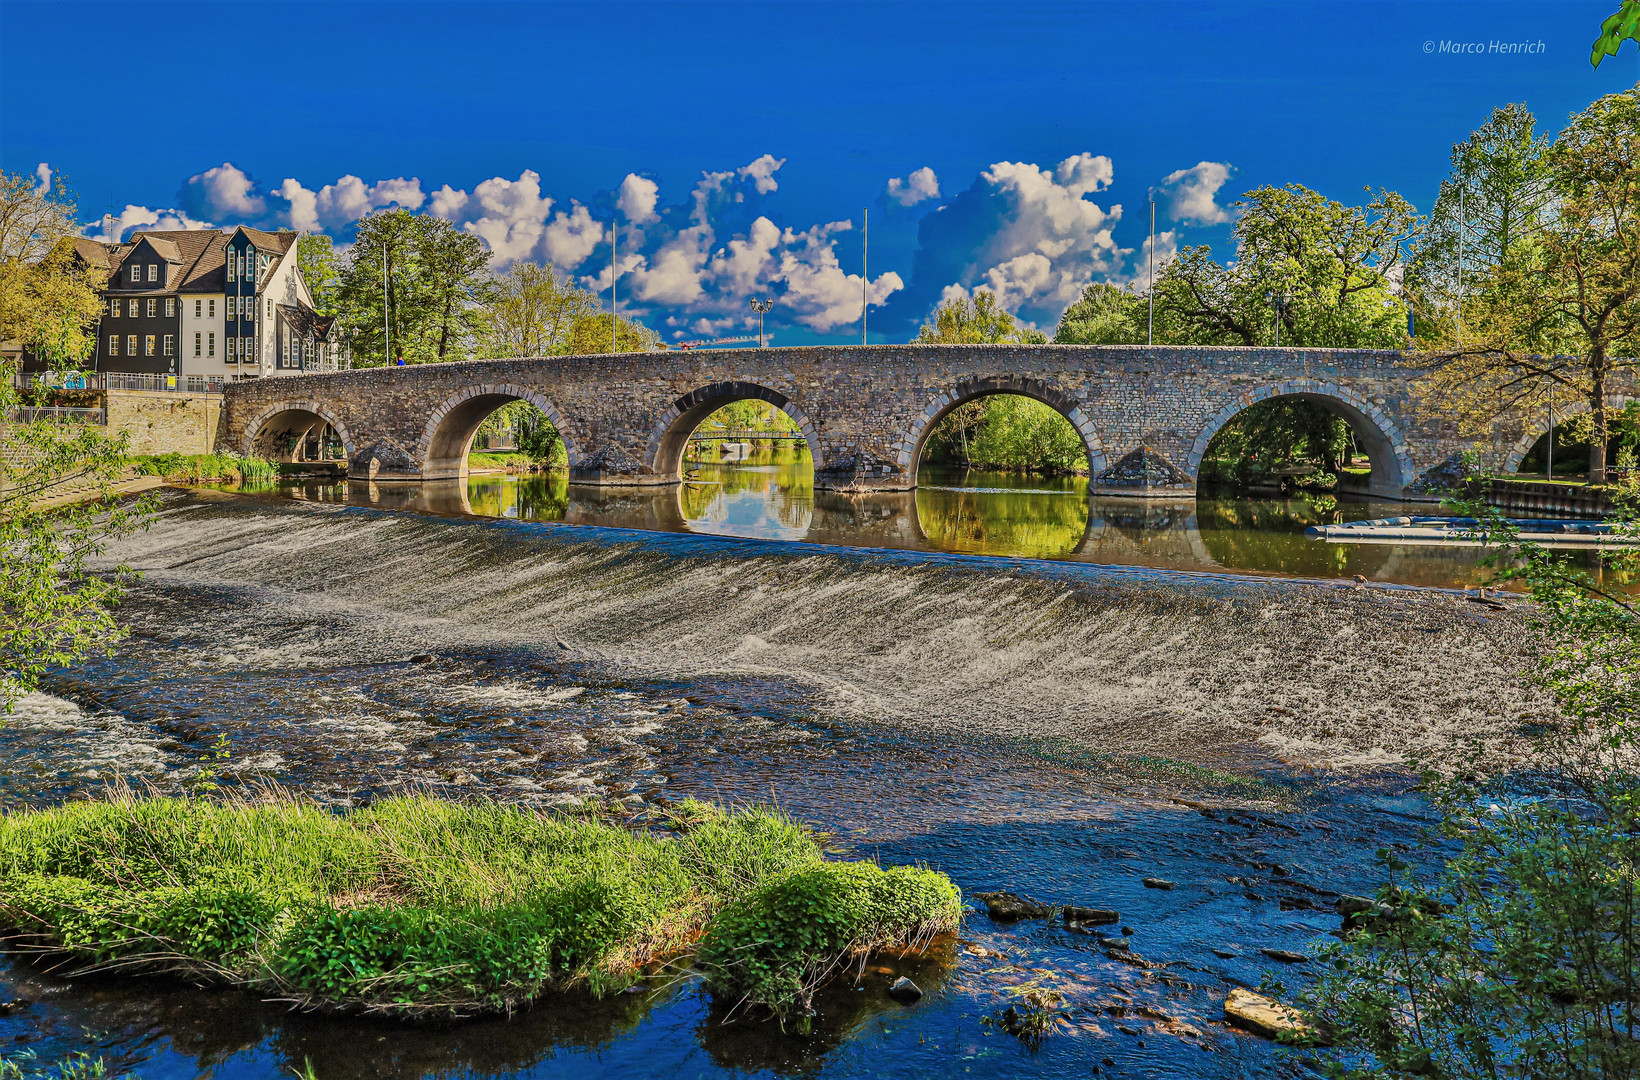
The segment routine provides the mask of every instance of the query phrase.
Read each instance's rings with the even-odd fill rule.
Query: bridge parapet
[[[331,425],[345,445],[352,476],[382,480],[442,479],[464,474],[471,437],[484,417],[508,400],[531,400],[551,418],[569,450],[572,482],[626,486],[676,483],[684,446],[700,421],[727,402],[752,398],[780,407],[796,421],[814,455],[817,488],[903,490],[914,486],[923,443],[944,414],[968,400],[994,393],[1020,393],[1046,402],[1066,415],[1085,441],[1095,490],[1124,494],[1189,495],[1209,440],[1229,419],[1258,400],[1292,393],[1320,402],[1349,420],[1374,462],[1372,491],[1385,497],[1417,492],[1422,479],[1473,448],[1500,464],[1527,434],[1526,425],[1500,425],[1497,439],[1482,446],[1414,409],[1413,372],[1394,351],[1203,347],[958,345],[944,346],[883,345],[746,349],[494,360],[372,369],[238,382],[227,387],[222,446],[253,451],[266,426],[305,412]]]

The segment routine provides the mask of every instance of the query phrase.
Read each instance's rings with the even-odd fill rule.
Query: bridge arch
[[[468,474],[467,452],[479,427],[497,409],[513,401],[523,400],[532,404],[548,417],[565,445],[571,467],[578,463],[582,455],[561,414],[551,402],[530,387],[509,383],[480,383],[462,389],[443,400],[431,413],[424,432],[414,449],[424,479],[461,478]]]
[[[318,401],[310,400],[280,400],[260,410],[246,425],[242,451],[246,456],[277,457],[273,441],[279,434],[301,428],[305,433],[317,422],[328,424],[342,441],[346,455],[350,461],[355,449],[354,441],[347,428],[328,407]]]
[[[736,380],[710,384],[683,395],[665,409],[651,431],[646,447],[644,464],[651,472],[664,476],[675,477],[679,475],[683,456],[690,435],[710,415],[726,405],[743,400],[762,400],[784,411],[803,432],[816,473],[826,466],[817,426],[801,407],[779,391],[754,383]]]
[[[1050,384],[1028,376],[1000,376],[962,380],[934,395],[916,418],[896,448],[897,462],[914,483],[926,440],[940,421],[952,410],[969,401],[988,396],[1007,394],[1029,397],[1046,404],[1065,416],[1081,437],[1088,457],[1090,478],[1106,470],[1107,464],[1102,442],[1080,400]]]
[[[1233,418],[1260,401],[1285,396],[1299,397],[1322,405],[1349,423],[1373,464],[1369,490],[1372,494],[1398,498],[1416,476],[1405,435],[1380,407],[1345,386],[1320,380],[1297,379],[1259,387],[1242,394],[1212,417],[1197,436],[1186,458],[1185,469],[1194,482],[1199,476],[1200,465],[1212,438]]]
[[[1504,461],[1502,471],[1509,473],[1515,472],[1524,458],[1548,431],[1546,412],[1540,420],[1529,420],[1524,424],[1523,433],[1508,453]],[[1567,404],[1556,411],[1556,422],[1592,411],[1592,406],[1587,400]],[[1634,398],[1624,395],[1607,395],[1605,402],[1608,411],[1619,411]]]

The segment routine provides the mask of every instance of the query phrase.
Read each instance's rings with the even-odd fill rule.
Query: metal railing
[[[32,390],[37,388],[56,389],[77,389],[98,390],[102,389],[102,374],[94,372],[74,371],[49,371],[45,372],[13,372],[12,383],[19,390]]]
[[[186,375],[110,372],[60,371],[13,373],[13,384],[20,390],[56,389],[85,390],[114,390],[154,392],[221,393],[231,378],[226,376]]]
[[[86,425],[106,425],[106,409],[34,407],[20,407],[12,410],[10,419],[14,422],[29,423],[44,420],[53,420],[64,423],[72,423]]]
[[[689,441],[712,441],[719,440],[735,442],[748,442],[762,440],[806,440],[804,433],[800,431],[757,429],[711,429],[701,428],[690,434]]]
[[[143,374],[131,373],[107,372],[102,374],[103,388],[111,390],[202,393],[222,393],[230,379],[224,376]]]

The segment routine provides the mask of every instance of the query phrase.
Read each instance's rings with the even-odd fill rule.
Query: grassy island
[[[307,1007],[419,1017],[509,1012],[547,991],[584,987],[599,996],[694,956],[709,988],[729,1001],[782,1014],[805,1008],[814,985],[849,959],[880,948],[919,946],[956,926],[962,910],[958,890],[944,875],[926,869],[826,861],[811,832],[778,813],[685,803],[666,831],[641,833],[587,811],[552,812],[413,795],[339,813],[281,793],[250,800],[117,796],[0,816],[0,916],[10,953],[44,956],[78,970],[169,973],[211,983],[242,986]]]

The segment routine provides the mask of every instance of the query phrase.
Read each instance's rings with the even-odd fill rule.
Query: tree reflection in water
[[[1056,558],[1072,557],[1083,544],[1089,530],[1090,508],[1085,477],[1043,478],[972,471],[952,475],[923,469],[915,500],[919,526],[930,544],[939,549],[970,554]]]

